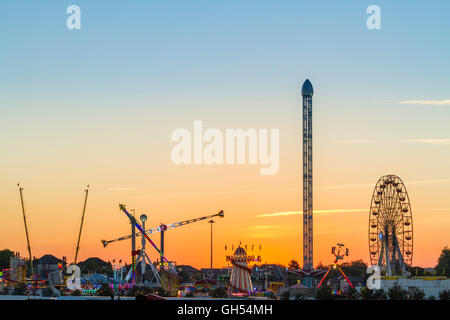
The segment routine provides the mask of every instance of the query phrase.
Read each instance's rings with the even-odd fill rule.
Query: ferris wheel
[[[380,178],[374,189],[371,204],[369,216],[369,249],[371,264],[385,267],[388,276],[395,274],[400,275],[406,272],[406,268],[411,266],[413,254],[413,225],[411,209],[409,198],[406,188],[401,179],[394,175],[387,175]]]

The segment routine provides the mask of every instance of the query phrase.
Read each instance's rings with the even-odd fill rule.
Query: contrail
[[[450,99],[445,99],[447,100],[414,100],[400,101],[399,104],[411,104],[424,105],[443,106],[449,106],[450,104]]]
[[[314,210],[313,213],[325,214],[344,213],[367,213],[369,212],[369,208],[365,208],[367,209],[336,209],[318,210]],[[303,211],[285,211],[283,212],[269,213],[267,214],[257,215],[256,218],[261,218],[279,216],[295,215],[299,215],[303,213]],[[449,211],[450,213],[450,208],[434,208],[428,209],[419,208],[411,210],[413,211]]]
[[[365,209],[336,209],[318,210],[314,210],[313,213],[325,214],[340,213],[358,213],[367,212],[370,210],[367,208]],[[298,215],[303,213],[303,211],[286,211],[284,212],[280,212],[264,214],[256,216],[257,218],[268,217],[278,216],[293,215]]]
[[[436,138],[432,139],[422,138],[417,138],[413,139],[409,139],[387,140],[380,140],[370,139],[360,140],[337,140],[336,143],[343,144],[386,144],[405,143],[415,143],[422,144],[445,145],[450,145],[450,139],[448,138]]]

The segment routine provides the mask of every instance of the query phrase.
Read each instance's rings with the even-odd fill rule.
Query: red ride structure
[[[333,264],[329,266],[328,270],[319,283],[317,287],[318,288],[320,288],[323,282],[326,278],[329,273],[332,269],[338,269],[352,289],[354,289],[354,287],[348,278],[342,270],[338,264],[338,261],[343,259],[344,257],[349,255],[349,250],[348,248],[344,248],[344,244],[337,243],[337,247],[332,247],[332,253],[335,257]]]

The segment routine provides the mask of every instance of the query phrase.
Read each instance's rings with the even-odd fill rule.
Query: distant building
[[[56,285],[60,286],[64,284],[63,279],[62,272],[60,271],[52,271],[47,274],[48,281],[48,285],[50,286],[54,286]]]
[[[298,283],[286,288],[280,288],[279,294],[280,293],[286,291],[284,290],[289,290],[290,294],[290,296],[294,296],[300,295],[307,299],[310,299],[315,298],[316,294],[316,289],[314,288],[309,288],[307,287],[298,280]]]
[[[35,272],[39,275],[40,275],[42,279],[47,279],[48,275],[50,272],[59,271],[65,268],[67,264],[65,257],[63,257],[63,260],[59,259],[52,255],[48,254],[43,256],[35,262],[36,264],[36,268]]]
[[[15,283],[26,283],[26,271],[27,269],[26,264],[24,258],[23,260],[17,252],[14,256],[10,257],[10,262],[9,279],[13,281]]]
[[[264,264],[259,266],[255,266],[252,271],[252,275],[258,280],[260,281],[277,282],[286,282],[286,270],[283,266],[275,264]]]
[[[111,263],[103,261],[103,260],[97,257],[91,257],[85,260],[86,261],[79,262],[76,264],[80,267],[82,275],[83,274],[92,274],[96,273],[105,274],[111,274],[112,276],[112,267]]]
[[[425,268],[424,271],[429,274],[435,274],[435,268],[428,267],[430,268]]]
[[[202,268],[201,271],[206,277],[206,278],[216,280],[230,275],[231,271],[230,269],[226,268],[212,268],[214,269],[206,268]]]
[[[177,271],[179,276],[181,277],[181,281],[184,283],[188,282],[192,282],[203,278],[203,275],[201,271],[189,265],[177,265],[176,268]]]
[[[193,287],[210,288],[218,285],[217,281],[208,279],[202,279],[195,281],[193,285],[195,286]]]
[[[160,270],[161,282],[161,287],[162,287],[164,291],[166,291],[168,295],[173,297],[178,295],[178,288],[180,285],[182,279],[183,278],[178,275],[172,272],[164,270]]]

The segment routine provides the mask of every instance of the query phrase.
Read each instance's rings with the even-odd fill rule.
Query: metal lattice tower
[[[312,148],[312,104],[313,88],[311,82],[307,79],[303,84],[301,92],[303,99],[303,270],[313,270],[313,171]]]

